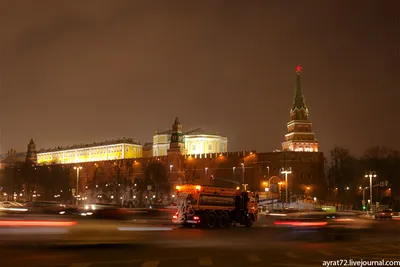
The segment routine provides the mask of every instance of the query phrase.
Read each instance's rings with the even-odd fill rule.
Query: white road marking
[[[288,257],[297,259],[298,258],[300,257],[290,252],[286,252],[285,255]]]
[[[317,250],[317,252],[326,256],[330,256],[335,255],[333,253],[323,250]]]
[[[261,262],[261,260],[257,255],[253,254],[248,254],[250,255],[246,255],[247,259],[251,262],[253,262],[251,263]]]
[[[157,267],[159,263],[159,261],[148,261],[144,262],[141,266],[142,267]]]
[[[92,264],[90,263],[74,263],[69,267],[87,267]]]
[[[211,259],[209,258],[201,258],[197,259],[199,260],[199,265],[204,266],[213,266],[213,263]]]

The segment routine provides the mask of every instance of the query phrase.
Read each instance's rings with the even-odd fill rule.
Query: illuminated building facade
[[[120,139],[118,140],[106,141],[106,142],[72,146],[70,147],[62,147],[46,150],[42,150],[37,153],[37,160],[38,164],[51,164],[53,163],[60,164],[91,162],[113,160],[121,159],[138,158],[142,158],[143,149],[142,145],[131,139]]]
[[[182,154],[199,155],[209,153],[222,153],[227,152],[227,145],[228,141],[227,137],[222,136],[215,133],[205,131],[205,130],[199,128],[183,133],[183,140],[184,148]],[[172,130],[168,130],[163,132],[156,132],[153,137],[153,152],[152,156],[166,156],[170,145]]]
[[[318,143],[312,130],[312,122],[308,118],[308,109],[305,103],[305,100],[303,95],[300,77],[301,68],[299,65],[296,70],[297,74],[297,79],[294,98],[293,105],[290,112],[290,120],[287,124],[288,133],[285,136],[285,142],[282,143],[282,149],[285,151],[295,151],[314,152],[318,152]]]

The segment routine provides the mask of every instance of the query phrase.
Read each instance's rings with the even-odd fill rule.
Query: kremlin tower
[[[31,137],[30,143],[29,141],[26,157],[26,163],[33,164],[31,165],[37,164],[37,154],[36,145]]]
[[[296,69],[297,77],[294,99],[292,107],[290,111],[290,120],[287,124],[288,133],[285,136],[285,142],[282,143],[282,149],[285,151],[297,151],[314,152],[318,152],[318,142],[315,138],[314,134],[312,131],[312,122],[308,118],[309,113],[307,107],[305,103],[305,99],[302,90],[301,81],[300,76],[301,68],[299,65]]]

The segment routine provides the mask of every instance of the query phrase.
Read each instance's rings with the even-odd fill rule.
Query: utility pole
[[[365,178],[368,178],[369,176],[370,184],[370,210],[371,214],[373,213],[373,209],[372,192],[372,178],[376,178],[377,176],[375,171],[369,171],[365,176]]]
[[[289,201],[288,200],[288,174],[291,174],[292,172],[291,168],[289,167],[288,169],[282,168],[282,169],[281,173],[285,175],[285,184],[286,190],[285,203],[287,207]]]
[[[77,171],[76,184],[76,197],[75,195],[76,201],[76,205],[78,205],[78,201],[79,189],[79,172],[82,168],[82,166],[76,166],[73,168]]]

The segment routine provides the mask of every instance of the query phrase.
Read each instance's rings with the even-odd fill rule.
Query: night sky
[[[185,130],[201,127],[227,136],[229,151],[254,149],[263,153],[281,148],[292,103],[296,76],[295,69],[298,64],[303,66],[302,83],[314,130],[322,151],[326,152],[336,144],[348,148],[359,155],[369,146],[382,144],[400,150],[399,126],[400,106],[400,1],[348,1],[344,0],[304,1],[170,1],[131,0],[105,1],[42,1],[0,0],[0,73],[1,77],[0,122],[2,133],[2,153],[12,147],[24,152],[30,137],[34,138],[38,148],[47,148],[78,143],[88,143],[121,137],[132,137],[144,143],[150,141],[155,130],[164,130],[171,127],[175,117],[179,116]]]

